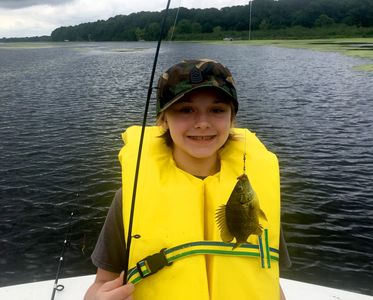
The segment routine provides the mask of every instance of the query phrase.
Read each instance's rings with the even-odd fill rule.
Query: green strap
[[[268,231],[265,231],[264,242],[261,236],[258,237],[258,245],[245,243],[233,250],[234,243],[229,243],[214,241],[200,241],[187,243],[174,247],[168,249],[164,249],[159,253],[150,256],[138,262],[137,265],[129,270],[127,278],[127,282],[135,284],[142,280],[143,278],[153,274],[165,266],[169,266],[175,261],[194,255],[216,255],[260,258],[262,268],[270,268],[270,260],[279,261],[279,252],[277,249],[269,247],[268,242]]]

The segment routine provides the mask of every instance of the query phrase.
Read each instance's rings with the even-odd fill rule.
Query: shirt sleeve
[[[111,205],[94,250],[91,256],[92,263],[97,267],[110,272],[119,273],[123,270],[125,263],[125,250],[126,248],[124,236],[124,231],[122,213],[122,191],[120,188],[116,193]]]

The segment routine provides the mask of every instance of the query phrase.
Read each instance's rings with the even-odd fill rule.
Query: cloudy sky
[[[159,11],[164,9],[167,3],[167,0],[0,0],[0,38],[5,37],[26,37],[48,35],[56,28],[63,26],[74,25],[86,22],[93,22],[99,20],[105,20],[119,14],[127,15],[134,12],[147,11]],[[227,6],[242,5],[248,4],[249,0],[171,0],[171,9],[180,6],[191,8],[203,8],[214,7],[219,8]]]

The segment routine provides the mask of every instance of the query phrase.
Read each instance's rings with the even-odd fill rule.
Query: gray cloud
[[[16,9],[28,7],[37,5],[41,5],[45,4],[48,5],[59,5],[70,2],[75,1],[73,0],[0,0],[0,8]]]

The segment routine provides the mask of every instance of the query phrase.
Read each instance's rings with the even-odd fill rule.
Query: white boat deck
[[[287,300],[369,300],[373,300],[373,296],[369,296],[336,289],[285,279],[281,279],[281,285],[284,291]],[[54,280],[45,281],[9,286],[0,288],[0,300],[38,300],[51,299],[52,292],[53,288]],[[83,299],[85,293],[87,289],[94,280],[94,275],[86,275],[88,276],[75,277],[60,279],[58,283],[64,285],[65,287],[63,291],[56,291],[55,300],[67,300]]]

